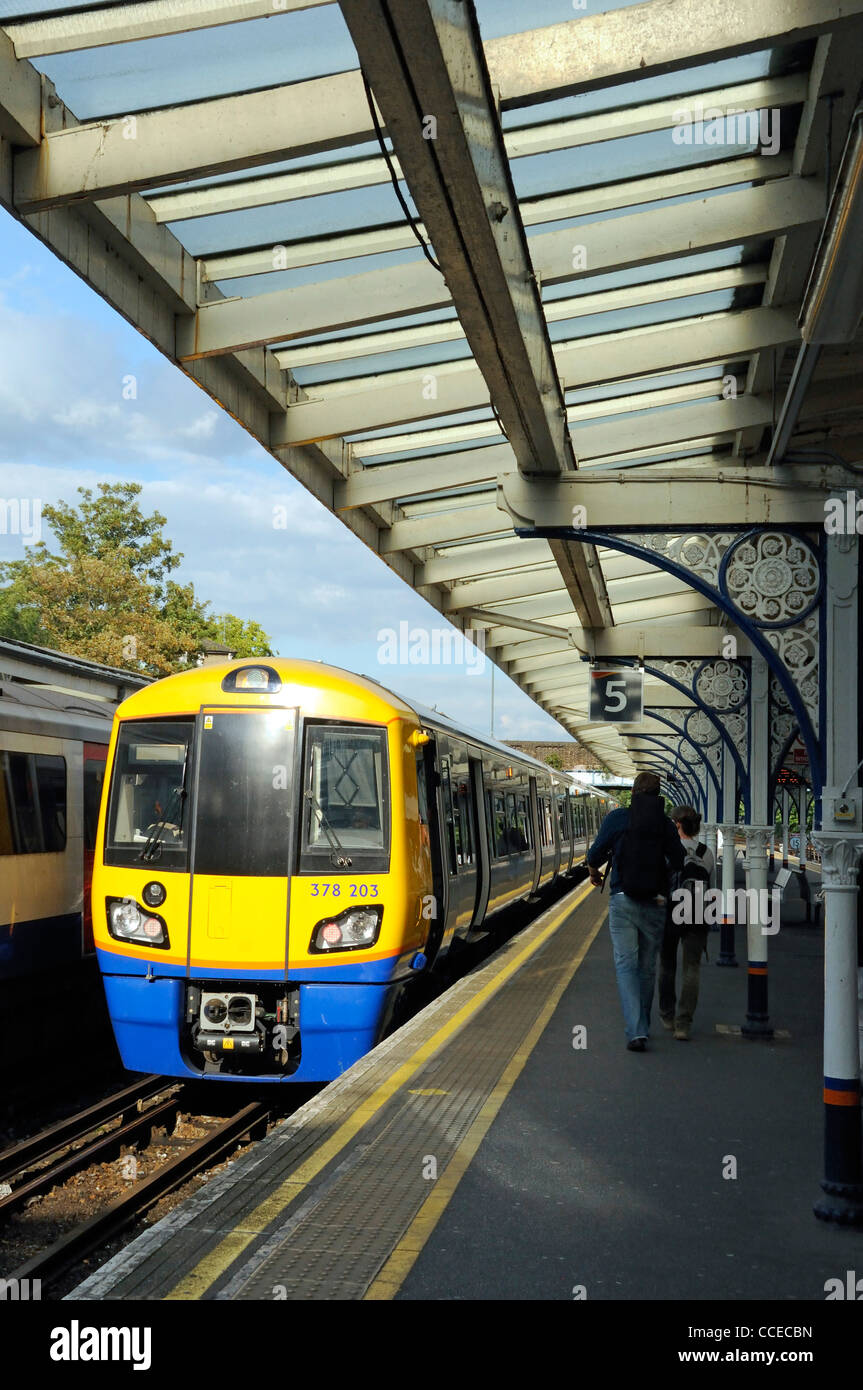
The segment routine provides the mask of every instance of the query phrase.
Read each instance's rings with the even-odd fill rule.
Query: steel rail
[[[175,1116],[182,1103],[179,1088],[170,1098],[148,1110],[137,1114],[133,1119],[45,1168],[0,1199],[0,1218],[11,1213],[32,1198],[43,1194],[91,1164],[102,1162],[127,1145],[138,1142],[142,1135]]]
[[[255,1137],[255,1132],[264,1129],[272,1113],[272,1105],[258,1102],[246,1106],[182,1154],[133,1187],[131,1191],[112,1202],[105,1210],[71,1230],[8,1276],[12,1280],[39,1278],[46,1287],[77,1261],[112,1237],[155,1204],[163,1195],[179,1185],[196,1172],[229,1152],[245,1136]]]
[[[150,1075],[132,1085],[110,1095],[88,1108],[64,1119],[33,1137],[0,1152],[0,1179],[5,1180],[24,1171],[37,1161],[47,1157],[80,1138],[84,1137],[98,1125],[119,1117],[129,1115],[138,1102],[168,1088],[168,1084],[162,1076]]]

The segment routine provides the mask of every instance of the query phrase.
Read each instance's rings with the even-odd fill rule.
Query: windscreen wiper
[[[164,814],[150,835],[138,856],[139,859],[148,862],[161,855],[161,835],[168,823],[175,799],[180,810],[179,823],[178,828],[182,828],[183,808],[184,802],[187,795],[186,786],[186,780],[189,749],[186,747],[180,782],[172,789]]]
[[[344,850],[326,817],[319,803],[312,792],[308,790],[305,794],[306,799],[310,802],[318,816],[331,850],[331,863],[338,868],[348,868],[352,866],[352,860],[344,854]]]

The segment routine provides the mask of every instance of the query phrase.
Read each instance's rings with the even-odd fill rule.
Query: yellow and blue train
[[[455,943],[481,934],[495,913],[582,866],[587,844],[610,801],[542,764],[403,699],[371,680],[320,663],[273,658],[204,665],[161,680],[131,695],[116,710],[99,822],[92,902],[96,946],[115,1035],[126,1068],[175,1076],[260,1081],[318,1082],[332,1079],[370,1049],[386,1029],[396,1000],[417,973],[437,967]]]

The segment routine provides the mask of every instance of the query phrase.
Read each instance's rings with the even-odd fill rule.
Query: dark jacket
[[[610,879],[610,893],[622,891],[618,867],[617,845],[628,826],[630,813],[628,808],[619,808],[607,813],[587,854],[587,866],[598,869],[613,855]],[[685,856],[676,828],[671,820],[665,816],[663,829],[664,837],[663,847],[668,870],[674,873],[683,867]]]

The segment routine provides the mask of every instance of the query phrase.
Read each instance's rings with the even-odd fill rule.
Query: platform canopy
[[[580,505],[589,531],[715,524],[755,524],[781,511],[805,524],[823,508],[815,460],[779,468],[774,426],[785,426],[784,449],[839,447],[847,459],[861,457],[862,353],[852,338],[801,362],[800,310],[859,90],[863,0],[667,0],[600,6],[516,0],[161,0],[92,4],[0,0],[0,201],[225,409],[392,568],[456,626],[484,633],[487,654],[614,773],[627,776],[641,763],[634,734],[588,719],[588,656],[709,655],[727,618],[707,595],[650,563],[596,542],[517,535],[519,489]],[[669,703],[655,681],[646,682],[647,703]]]

